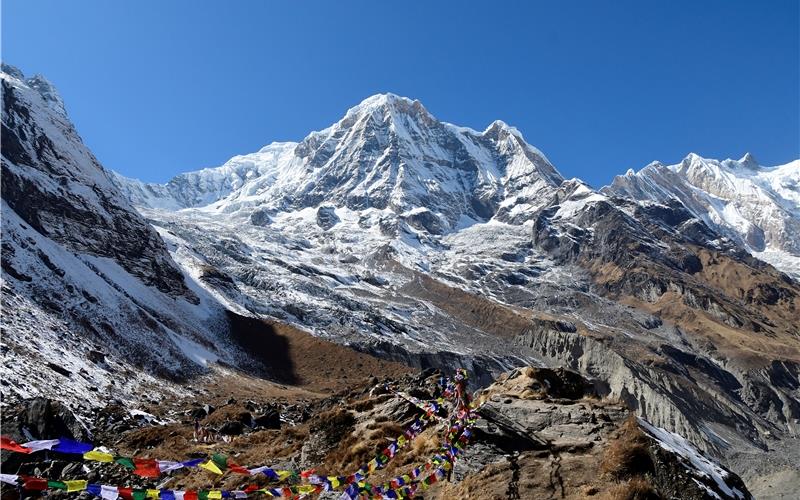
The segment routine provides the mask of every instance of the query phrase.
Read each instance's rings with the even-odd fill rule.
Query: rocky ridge
[[[749,152],[739,160],[717,161],[690,154],[678,164],[669,166],[655,162],[635,173],[631,171],[615,178],[612,184],[601,189],[605,194],[628,197],[641,201],[666,203],[671,199],[677,199],[696,217],[725,236],[732,239],[755,256],[798,278],[800,272],[800,160],[774,167],[761,166]]]

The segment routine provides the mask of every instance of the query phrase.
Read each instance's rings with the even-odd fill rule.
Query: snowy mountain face
[[[273,144],[254,154],[236,157],[221,167],[180,175],[165,185],[143,184],[117,177],[117,183],[137,205],[152,208],[196,207],[206,205],[209,210],[227,213],[256,208],[267,213],[315,207],[326,204],[355,211],[375,210],[403,220],[430,233],[447,232],[474,221],[486,221],[501,211],[509,216],[536,208],[541,196],[559,185],[563,179],[542,153],[527,144],[518,131],[498,121],[481,133],[437,121],[419,102],[388,94],[371,97],[348,111],[342,120],[325,130],[313,133],[300,143]]]
[[[27,79],[17,70],[4,64],[2,74],[2,256],[3,356],[2,375],[5,400],[41,394],[82,405],[96,405],[111,398],[128,399],[143,386],[162,387],[152,394],[174,387],[155,378],[181,379],[201,372],[208,361],[247,362],[248,357],[228,338],[228,312],[177,265],[157,231],[141,217],[112,183],[110,176],[87,149],[69,121],[58,93],[41,76]]]
[[[180,333],[172,340],[191,339],[199,354],[205,349],[226,362],[243,366],[246,355],[225,344],[228,328],[223,311],[284,322],[342,344],[417,367],[470,368],[476,383],[484,383],[503,370],[527,364],[570,367],[595,380],[604,393],[622,400],[654,425],[676,432],[743,472],[770,450],[769,472],[790,467],[798,452],[790,446],[800,415],[800,334],[797,329],[800,285],[751,255],[688,205],[674,198],[638,201],[597,191],[578,180],[564,180],[541,152],[526,143],[518,131],[498,121],[481,133],[438,121],[418,102],[391,95],[377,95],[349,110],[339,122],[296,143],[272,144],[255,153],[235,157],[223,166],[180,175],[165,184],[147,184],[93,168],[100,181],[85,180],[47,200],[46,208],[75,200],[75,193],[100,193],[136,206],[157,233],[160,251],[146,260],[174,262],[192,299],[183,299],[176,280],[162,291],[126,257],[110,254],[130,276],[103,271],[104,282],[125,278],[124,297],[139,304],[170,298],[180,307],[150,306],[158,323]],[[83,253],[99,252],[76,227],[60,239],[30,223],[23,230],[36,232],[66,253],[78,251],[77,261],[62,264],[83,277]],[[59,175],[21,158],[7,159],[4,143],[4,169],[40,176],[38,185],[58,184]],[[4,299],[35,301],[29,283],[7,271]],[[21,80],[7,76],[33,97],[24,105],[51,120],[59,118],[41,94]],[[133,344],[145,345],[155,339],[138,337],[142,322],[132,323],[124,337]],[[69,278],[42,271],[50,287],[68,291]],[[18,274],[43,267],[33,261],[9,261]],[[20,214],[20,197],[11,195],[11,215]],[[94,318],[115,317],[113,312],[96,306]],[[145,220],[125,207],[126,216],[140,225]],[[109,224],[94,219],[85,234]],[[23,317],[16,331],[40,321]],[[4,212],[4,243],[11,226]],[[53,322],[67,313],[47,312]]]
[[[606,194],[664,203],[671,198],[679,199],[694,215],[719,232],[735,241],[755,256],[796,277],[800,277],[800,160],[776,167],[763,167],[749,154],[739,160],[708,160],[693,154],[688,156],[679,164],[667,166],[655,162],[636,173],[631,171],[614,179],[613,183],[602,190]]]

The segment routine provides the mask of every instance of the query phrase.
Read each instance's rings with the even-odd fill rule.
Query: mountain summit
[[[369,209],[384,210],[398,215],[415,211],[428,211],[429,230],[453,230],[466,220],[483,221],[490,219],[502,209],[534,210],[548,193],[562,182],[563,178],[540,151],[526,143],[518,131],[499,121],[493,122],[483,133],[438,121],[419,102],[391,94],[377,94],[350,109],[341,120],[324,130],[312,133],[301,142],[271,145],[254,154],[236,157],[221,167],[181,175],[164,185],[143,184],[117,176],[118,184],[136,204],[147,207],[190,207],[203,204],[228,213],[250,207],[269,210],[298,209],[328,204],[359,210]]]

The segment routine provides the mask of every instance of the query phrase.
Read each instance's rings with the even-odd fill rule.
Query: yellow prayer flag
[[[114,461],[114,456],[108,453],[101,452],[99,451],[93,450],[87,452],[83,454],[83,459],[100,462],[107,462],[109,463]]]
[[[73,480],[71,481],[64,481],[67,487],[67,491],[70,492],[82,491],[86,489],[88,481],[84,480]]]
[[[298,487],[298,493],[303,494],[308,494],[312,493],[316,490],[316,486],[314,485],[301,485],[299,486]]]
[[[155,500],[159,500],[159,496],[160,490],[156,489],[148,489],[147,488],[146,493],[147,498],[151,498]]]
[[[217,474],[221,475],[223,473],[219,468],[212,460],[207,460],[209,461],[199,464],[199,467],[214,473]]]
[[[283,481],[284,480],[292,475],[292,472],[288,470],[277,470],[279,471],[275,471],[278,476],[279,480]]]
[[[327,478],[331,484],[332,488],[336,488],[341,484],[337,477],[331,476]]]
[[[219,490],[210,490],[208,493],[208,499],[221,499],[222,497],[222,492]]]

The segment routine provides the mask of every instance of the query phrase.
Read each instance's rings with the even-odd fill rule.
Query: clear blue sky
[[[3,0],[2,5],[2,57],[28,74],[42,73],[58,86],[79,132],[106,167],[149,181],[164,181],[182,171],[218,165],[233,155],[251,152],[275,140],[297,140],[336,121],[350,107],[371,94],[388,91],[418,99],[439,119],[481,130],[496,118],[518,127],[529,142],[542,149],[566,177],[577,176],[598,187],[628,168],[638,169],[653,160],[677,162],[690,151],[709,157],[738,157],[750,150],[764,165],[787,162],[800,156],[800,14],[797,0],[749,1],[718,0],[660,1],[503,2],[251,1],[121,1]]]

